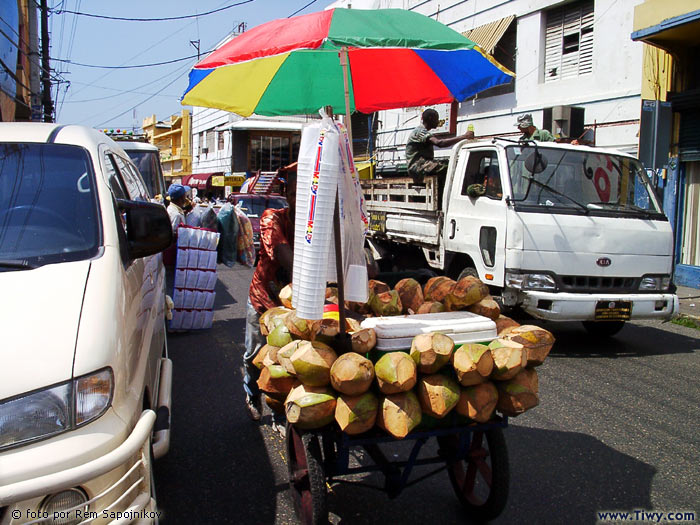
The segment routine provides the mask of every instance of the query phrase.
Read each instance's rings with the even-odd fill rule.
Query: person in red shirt
[[[288,172],[286,184],[286,197],[289,207],[282,209],[266,209],[260,219],[260,243],[259,260],[252,279],[247,302],[244,365],[244,389],[246,393],[246,407],[251,418],[256,421],[261,418],[261,397],[257,382],[260,372],[252,363],[259,350],[266,342],[260,331],[259,321],[260,315],[270,308],[281,305],[278,296],[281,289],[292,280],[295,205],[296,201],[296,172]]]

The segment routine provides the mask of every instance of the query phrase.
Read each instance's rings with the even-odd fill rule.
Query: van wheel
[[[476,269],[472,267],[468,267],[468,268],[463,269],[461,273],[459,275],[457,281],[465,277],[470,276],[478,278],[480,278]]]
[[[625,321],[601,321],[595,322],[588,321],[582,323],[587,332],[592,336],[604,338],[610,337],[618,333],[625,325]]]

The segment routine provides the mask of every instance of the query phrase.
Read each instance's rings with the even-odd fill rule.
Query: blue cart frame
[[[364,483],[346,480],[344,476],[378,471],[384,473],[384,488],[368,485],[385,492],[389,498],[395,498],[406,488],[442,471],[447,470],[456,495],[471,517],[480,521],[492,520],[501,513],[507,501],[509,486],[509,467],[507,450],[502,431],[508,424],[507,417],[496,417],[487,423],[456,426],[413,432],[400,441],[377,430],[357,436],[344,435],[334,424],[317,430],[301,430],[288,423],[286,438],[290,487],[300,521],[305,525],[327,524],[328,520],[326,483],[338,482],[360,484]],[[379,445],[383,443],[404,443],[409,441],[415,442],[406,461],[393,461],[388,459]],[[373,463],[350,468],[350,450],[358,447],[365,450]],[[436,438],[438,443],[437,456],[419,457],[422,448],[432,438]],[[440,467],[413,479],[411,475],[415,466],[440,464]]]

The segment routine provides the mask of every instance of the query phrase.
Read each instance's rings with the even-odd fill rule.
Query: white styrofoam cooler
[[[384,351],[410,349],[413,337],[422,333],[438,332],[447,335],[453,339],[456,344],[474,343],[493,340],[497,338],[497,331],[495,322],[488,318],[467,311],[457,311],[424,314],[381,317],[373,317],[365,319],[361,324],[362,328],[372,328],[376,331],[377,341],[376,349]]]

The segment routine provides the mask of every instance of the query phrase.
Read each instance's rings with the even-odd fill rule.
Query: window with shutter
[[[561,79],[577,77],[584,74],[592,73],[593,49],[594,0],[584,0],[553,9],[546,12],[545,60],[544,81],[547,83]]]

